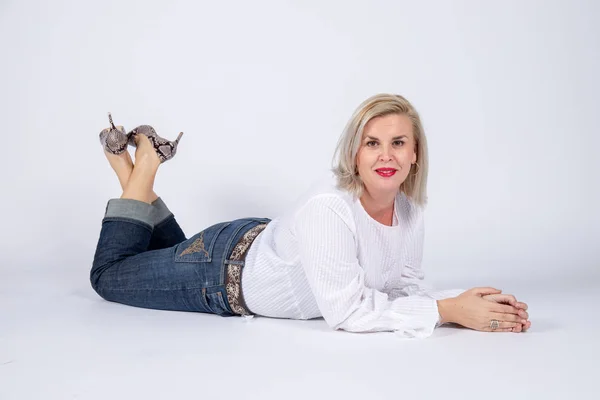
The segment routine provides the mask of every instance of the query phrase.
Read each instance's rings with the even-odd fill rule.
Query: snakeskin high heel
[[[99,135],[100,142],[103,146],[105,151],[117,155],[122,154],[127,148],[130,137],[125,133],[125,129],[121,126],[122,130],[115,126],[112,119],[111,112],[108,113],[109,121],[111,126],[109,128],[103,129]]]
[[[174,157],[176,153],[179,142],[183,134],[181,131],[175,141],[170,141],[158,136],[154,128],[148,125],[141,125],[134,129],[127,135],[129,138],[129,144],[136,147],[134,139],[136,135],[141,134],[147,136],[154,148],[161,162],[162,163]]]

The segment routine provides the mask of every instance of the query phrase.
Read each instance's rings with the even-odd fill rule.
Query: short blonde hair
[[[427,202],[426,186],[428,171],[428,155],[426,138],[418,112],[407,99],[399,95],[389,94],[378,94],[369,98],[359,105],[352,115],[339,139],[334,155],[332,171],[338,179],[338,188],[348,191],[358,197],[363,196],[364,184],[357,171],[357,156],[366,124],[373,118],[393,114],[406,115],[412,121],[413,131],[416,145],[417,165],[412,165],[408,176],[399,188],[399,192],[403,192],[414,204],[424,207]]]

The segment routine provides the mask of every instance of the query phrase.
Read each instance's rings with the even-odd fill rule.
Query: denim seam
[[[220,263],[221,269],[221,275],[220,280],[225,283],[225,277],[226,269],[228,268],[226,262],[229,258],[235,246],[239,241],[243,235],[243,233],[238,240],[234,240],[238,235],[240,231],[255,222],[249,218],[248,222],[247,222],[239,226],[236,231],[232,234],[227,244],[223,253],[222,259]],[[243,268],[245,264],[240,264]],[[251,227],[244,232],[247,232]]]
[[[224,306],[225,310],[226,311],[233,314],[233,312],[231,309],[227,299],[226,295],[224,296],[221,290],[216,292],[220,300],[221,305]]]
[[[225,305],[226,311],[227,309],[230,313],[235,314],[231,308],[231,306],[229,303],[228,296],[227,298],[226,288],[221,289],[225,291],[225,293],[224,295],[221,291],[217,292],[219,293],[224,305]]]
[[[165,224],[170,221],[171,217],[175,218],[173,214],[170,214],[162,220],[154,225],[155,228]]]
[[[152,227],[146,223],[145,222],[130,218],[124,217],[104,217],[102,221],[103,223],[107,221],[118,222],[125,222],[132,223],[136,225],[140,226],[146,229],[151,233],[153,232],[153,227]]]
[[[216,232],[210,243],[208,248],[205,248],[208,254],[207,259],[201,260],[191,259],[193,260],[189,260],[181,259],[186,256],[181,256],[179,250],[184,246],[182,246],[184,242],[178,244],[175,250],[174,255],[174,262],[199,263],[206,263],[213,262],[214,254],[214,247],[217,240],[219,236],[231,223],[227,222]],[[188,241],[192,239],[192,238],[185,240]],[[212,228],[212,226],[208,228],[207,229]],[[188,247],[191,246],[189,243]]]
[[[231,225],[231,222],[229,221],[216,232],[212,240],[210,245],[209,252],[210,259],[214,258],[214,247],[216,242],[218,238],[225,229]]]
[[[178,290],[176,291],[185,290],[189,290],[206,289],[216,287],[221,287],[224,285],[218,285],[206,286],[202,285],[202,286],[195,287],[179,288],[180,287],[174,288],[137,288],[133,289],[123,288],[111,288],[106,290],[115,291],[131,291],[148,290],[165,291],[169,291]]]

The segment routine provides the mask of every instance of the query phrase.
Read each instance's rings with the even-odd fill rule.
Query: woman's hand
[[[527,304],[516,300],[515,296],[507,294],[490,294],[482,296],[483,299],[501,304],[508,304],[519,309],[518,315],[526,321],[526,323],[515,329],[512,331],[517,332],[525,331],[531,327],[531,323],[528,319],[529,315],[526,311],[528,308]]]
[[[474,288],[467,291],[456,297],[438,301],[438,307],[443,322],[452,322],[475,330],[491,332],[510,332],[514,330],[520,330],[527,321],[518,314],[521,309],[510,304],[504,304],[494,301],[494,298],[486,300],[482,296],[491,295],[499,295],[501,291],[494,288],[485,287],[481,288]],[[499,321],[499,326],[496,330],[491,330],[490,323],[493,318]]]

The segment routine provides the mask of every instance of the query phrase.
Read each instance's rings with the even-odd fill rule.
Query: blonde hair
[[[364,189],[364,184],[357,171],[357,156],[366,124],[373,118],[394,114],[405,115],[411,120],[416,147],[417,165],[413,164],[406,179],[399,187],[399,192],[403,192],[414,204],[424,207],[427,202],[426,186],[428,171],[428,155],[426,138],[418,112],[407,99],[399,95],[387,94],[378,94],[369,98],[359,105],[352,115],[340,137],[334,154],[332,171],[338,179],[338,188],[348,191],[358,197],[362,196]]]

